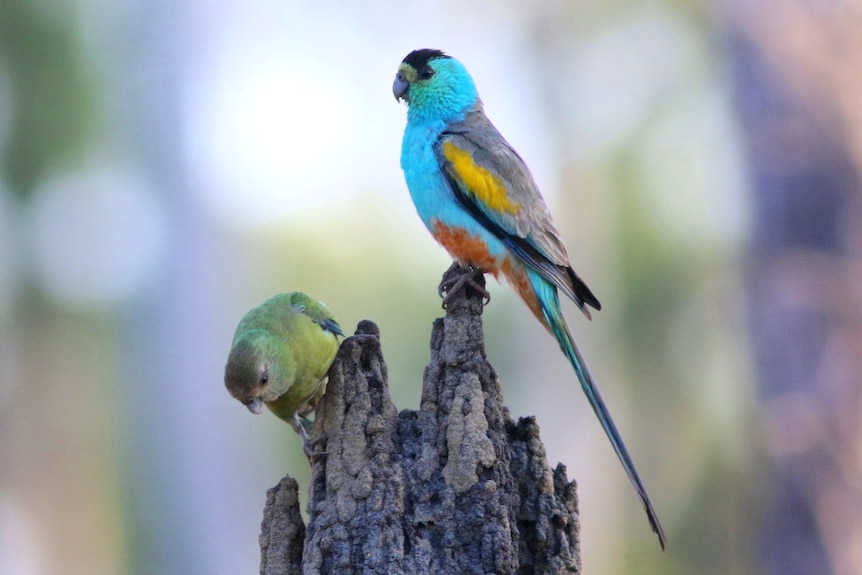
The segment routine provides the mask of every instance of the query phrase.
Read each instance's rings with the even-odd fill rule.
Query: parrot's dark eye
[[[269,371],[265,370],[260,373],[259,378],[259,382],[262,386],[263,385],[267,384],[268,380],[268,372]]]
[[[426,65],[419,69],[417,73],[420,79],[426,80],[432,77],[435,72],[433,68],[429,65]]]

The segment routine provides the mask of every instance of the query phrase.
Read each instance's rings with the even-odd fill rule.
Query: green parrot
[[[339,347],[338,336],[345,336],[330,310],[322,303],[300,292],[277,294],[246,313],[237,326],[225,369],[225,385],[230,395],[245,405],[252,413],[260,414],[264,404],[279,418],[289,423],[302,438],[304,452],[310,457],[318,454],[313,451],[308,435],[309,421],[306,416],[313,411],[317,402],[325,392],[328,372]]]

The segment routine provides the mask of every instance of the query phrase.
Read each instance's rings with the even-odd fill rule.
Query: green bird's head
[[[264,404],[276,400],[289,386],[291,374],[283,373],[282,366],[283,362],[279,362],[279,347],[274,344],[272,335],[263,330],[253,330],[236,339],[231,349],[225,369],[225,385],[230,395],[245,405],[252,413],[261,414]]]
[[[456,121],[462,119],[468,110],[480,104],[478,94],[472,78],[464,66],[457,60],[439,50],[429,49],[421,49],[410,52],[403,60],[398,69],[393,85],[393,93],[396,99],[405,101],[408,105],[408,121]]]

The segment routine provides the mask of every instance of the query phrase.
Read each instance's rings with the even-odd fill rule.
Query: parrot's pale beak
[[[408,93],[409,85],[403,73],[400,70],[396,75],[392,88],[394,97],[398,101],[402,100],[409,101]]]
[[[245,404],[249,411],[256,415],[260,415],[262,413],[263,405],[263,400],[260,398],[253,398],[255,399],[248,400]]]

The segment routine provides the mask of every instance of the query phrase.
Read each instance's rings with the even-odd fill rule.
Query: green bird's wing
[[[305,315],[324,329],[342,337],[346,336],[345,335],[333,314],[326,305],[300,292],[293,292],[290,296],[290,301],[293,308],[297,313],[301,313]]]
[[[502,240],[516,256],[559,288],[578,305],[589,318],[589,313],[584,304],[600,309],[600,303],[590,290],[571,268],[566,250],[536,183],[523,160],[479,109],[468,114],[463,121],[451,124],[442,134],[435,147],[438,163],[453,196],[482,225]]]

